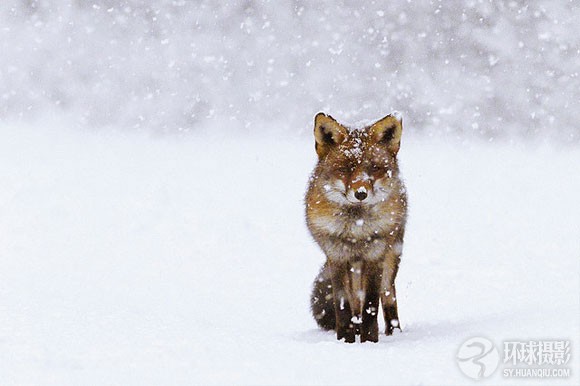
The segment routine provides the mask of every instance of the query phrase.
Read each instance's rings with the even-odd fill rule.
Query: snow
[[[0,371],[2,384],[127,384],[471,384],[454,359],[460,345],[470,338],[482,335],[499,346],[503,340],[563,339],[572,341],[572,377],[554,384],[579,384],[580,311],[579,306],[580,207],[578,203],[580,151],[572,147],[448,141],[405,135],[399,157],[409,196],[410,214],[397,288],[402,333],[380,337],[380,342],[350,345],[336,341],[334,333],[318,330],[309,312],[309,291],[324,258],[304,227],[303,193],[316,157],[310,137],[203,134],[155,136],[121,130],[94,132],[44,124],[35,126],[0,124]],[[521,379],[507,380],[498,372],[480,384],[523,384]],[[525,384],[546,384],[546,379],[526,379]]]
[[[579,384],[580,266],[579,144],[580,78],[580,7],[578,2],[544,0],[431,2],[390,1],[388,9],[380,2],[312,2],[247,0],[243,2],[110,0],[76,1],[4,0],[0,6],[0,384],[136,384],[464,384],[472,381],[462,375],[454,358],[460,345],[471,337],[487,337],[499,348],[503,339],[572,339],[572,378],[552,383]],[[304,226],[303,194],[316,157],[311,136],[313,116],[321,111],[356,129],[394,112],[405,128],[399,162],[410,196],[410,214],[397,290],[403,332],[371,344],[344,345],[330,332],[318,331],[309,312],[309,290],[324,258]],[[484,383],[511,383],[498,372]],[[341,186],[326,185],[339,202]],[[527,379],[525,383],[547,383],[540,379]]]

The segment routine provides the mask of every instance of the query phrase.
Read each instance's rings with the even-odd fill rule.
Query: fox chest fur
[[[405,214],[395,202],[376,204],[372,207],[354,206],[341,206],[325,200],[318,194],[314,192],[316,188],[313,188],[313,193],[309,195],[307,213],[307,222],[311,233],[329,260],[338,261],[352,261],[365,260],[374,261],[384,259],[392,252],[397,255],[401,252],[402,245],[401,234]],[[404,196],[401,192],[394,201],[404,202]]]

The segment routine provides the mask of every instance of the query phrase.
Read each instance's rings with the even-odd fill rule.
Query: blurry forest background
[[[490,1],[484,0],[416,1],[287,1],[83,0],[3,0],[0,9],[0,121],[41,121],[48,117],[66,117],[80,127],[113,127],[126,130],[143,129],[164,132],[207,130],[212,131],[260,132],[264,130],[284,132],[309,132],[314,113],[323,110],[346,122],[380,117],[393,110],[402,111],[408,131],[430,135],[474,136],[492,139],[507,137],[549,138],[576,144],[580,139],[580,1],[564,0]]]

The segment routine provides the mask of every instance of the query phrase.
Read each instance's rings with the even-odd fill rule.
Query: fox
[[[309,179],[305,200],[307,226],[312,236],[326,256],[326,260],[314,281],[310,302],[312,314],[319,327],[326,330],[335,330],[337,339],[353,344],[359,335],[361,342],[379,342],[378,312],[381,305],[385,322],[385,335],[392,335],[394,329],[401,329],[398,313],[395,282],[401,259],[407,214],[407,192],[400,175],[397,159],[402,133],[402,118],[396,112],[362,128],[354,128],[341,124],[331,116],[321,112],[316,115],[314,121],[314,140],[318,161]]]

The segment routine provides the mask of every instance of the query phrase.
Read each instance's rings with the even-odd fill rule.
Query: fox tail
[[[311,312],[319,327],[326,330],[333,330],[336,326],[336,320],[330,271],[327,263],[325,263],[316,277],[313,286],[311,297]]]

